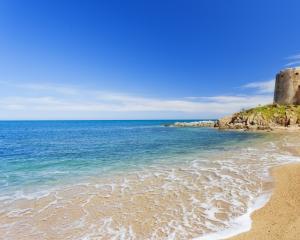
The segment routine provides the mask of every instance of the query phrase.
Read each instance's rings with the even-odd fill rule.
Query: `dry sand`
[[[262,208],[256,211],[252,215],[253,224],[250,231],[229,239],[232,240],[300,240],[300,164],[291,164],[289,165],[281,166],[273,169],[272,174],[275,179],[275,190],[269,202]]]

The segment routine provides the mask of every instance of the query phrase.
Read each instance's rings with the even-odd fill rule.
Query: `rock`
[[[251,114],[248,118],[247,117],[246,123],[248,126],[251,125],[255,125],[254,120],[254,115]]]
[[[287,112],[286,119],[286,126],[292,125],[296,125],[297,124],[298,118],[295,113],[291,112],[289,112],[288,114]]]
[[[228,116],[224,117],[218,120],[215,126],[215,127],[222,128],[228,128],[233,119],[233,117],[231,116]]]
[[[216,121],[205,121],[183,122],[177,122],[170,124],[164,126],[177,127],[213,127],[221,129],[228,129],[251,130],[259,130],[270,131],[277,128],[280,129],[284,129],[288,127],[294,129],[300,128],[300,105],[297,106],[293,105],[271,105],[261,106],[247,110],[242,111],[229,116],[223,117]]]
[[[186,122],[176,122],[172,124],[165,125],[165,126],[174,127],[214,127],[216,123],[216,121],[213,121],[210,120],[206,121],[202,121]]]
[[[300,106],[290,105],[279,105],[278,104],[274,105],[260,106],[259,107],[239,112],[232,115],[224,117],[218,120],[215,126],[221,129],[233,129],[256,130],[264,130],[269,131],[276,128],[280,129],[288,127],[300,127]]]

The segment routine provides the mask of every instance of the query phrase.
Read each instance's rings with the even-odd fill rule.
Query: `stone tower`
[[[297,67],[293,68],[288,68],[281,71],[276,75],[275,89],[274,94],[274,103],[279,104],[290,104],[299,105],[300,103],[300,67]]]

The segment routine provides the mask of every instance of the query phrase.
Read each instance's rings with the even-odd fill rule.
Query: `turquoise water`
[[[175,121],[0,121],[0,239],[75,239],[171,239],[175,240],[190,239],[222,239],[247,230],[251,227],[250,213],[267,202],[270,195],[270,183],[269,168],[289,162],[300,161],[298,156],[294,156],[290,148],[299,148],[298,137],[253,132],[221,131],[210,128],[185,128],[165,127],[164,124]]]
[[[51,185],[66,181],[71,181],[79,177],[90,176],[103,176],[107,174],[111,174],[115,171],[123,171],[146,166],[157,163],[166,164],[177,162],[194,153],[223,150],[252,139],[256,139],[262,134],[247,134],[239,132],[229,132],[206,128],[178,128],[164,127],[163,124],[174,121],[1,121],[0,126],[0,192],[5,193],[19,190],[26,186],[33,186],[37,189],[44,185]]]

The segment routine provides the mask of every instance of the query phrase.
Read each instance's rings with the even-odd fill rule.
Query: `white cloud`
[[[57,93],[67,95],[74,95],[77,93],[78,93],[76,88],[69,86],[59,85],[47,84],[29,83],[23,84],[25,83],[15,83],[7,81],[0,81],[0,85],[5,86],[22,89],[32,91],[50,91],[53,93]]]
[[[292,67],[300,65],[300,60],[298,61],[293,61],[286,64],[284,65],[287,67]]]
[[[243,88],[248,88],[256,90],[258,93],[263,94],[268,93],[272,93],[274,92],[275,80],[268,80],[270,81],[254,82],[250,83],[243,86]]]
[[[288,63],[284,65],[287,67],[292,67],[300,65],[300,54],[295,54],[297,55],[293,55],[286,58],[287,59],[291,62]]]
[[[300,54],[297,54],[287,57],[287,59],[291,59],[295,60],[296,59],[300,59]]]
[[[259,93],[252,95],[241,95],[223,96],[201,97],[171,98],[169,99],[144,97],[121,93],[101,91],[88,89],[81,89],[74,86],[58,86],[47,84],[10,84],[10,89],[14,88],[27,90],[25,95],[18,94],[0,97],[0,119],[110,119],[114,118],[123,119],[133,118],[137,119],[164,118],[206,118],[217,117],[232,113],[241,109],[256,106],[260,104],[267,104],[272,102],[272,96],[264,93],[269,93],[271,88],[271,84],[255,83],[250,83],[245,87],[258,89]],[[36,94],[28,95],[32,90]]]

